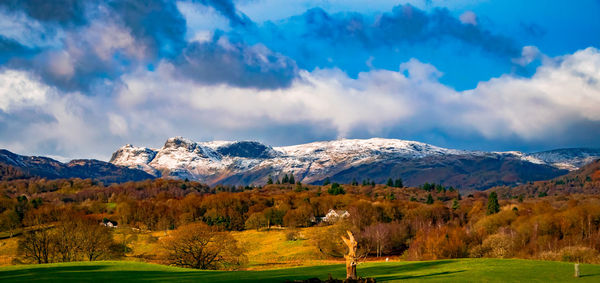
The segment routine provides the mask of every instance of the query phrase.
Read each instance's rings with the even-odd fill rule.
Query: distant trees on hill
[[[286,172],[280,182],[279,178],[276,179],[275,184],[296,184],[295,178],[293,174],[289,174],[289,176]],[[272,176],[268,176],[267,182],[266,183],[267,185],[274,184],[274,182]]]
[[[333,183],[328,190],[328,192],[330,195],[334,195],[345,194],[345,192],[343,188],[337,183]]]
[[[227,232],[248,229],[294,229],[298,227],[323,226],[316,229],[303,230],[302,235],[322,253],[328,256],[340,256],[344,251],[337,236],[350,229],[359,243],[359,253],[364,256],[401,255],[408,259],[431,259],[465,257],[512,257],[581,260],[587,262],[600,262],[600,206],[600,198],[597,194],[537,197],[539,192],[521,195],[517,198],[503,198],[495,192],[474,192],[463,197],[454,188],[436,184],[426,183],[418,187],[399,187],[382,184],[373,184],[371,180],[363,180],[364,185],[332,183],[325,186],[302,184],[288,185],[292,178],[288,173],[288,184],[260,186],[222,186],[210,187],[191,181],[160,179],[107,186],[91,180],[72,179],[66,180],[22,179],[0,182],[0,229],[8,237],[11,231],[24,231],[20,238],[20,260],[37,263],[79,260],[95,260],[116,258],[127,250],[126,246],[111,241],[113,230],[99,224],[104,217],[118,222],[119,229],[131,229],[145,233],[161,231],[174,236],[176,231],[182,231],[179,238],[183,240],[204,235],[195,235],[187,225],[198,224],[202,229],[216,233],[214,240],[235,248],[234,243],[228,240]],[[183,263],[188,256],[170,255],[169,262],[181,261],[182,265],[205,268],[232,269],[245,260],[241,254],[222,255],[232,260],[221,263]],[[348,216],[332,224],[320,221],[330,211],[347,211]],[[592,174],[589,181],[578,177],[586,186],[595,186],[600,177]],[[169,252],[177,253],[176,246],[171,246]],[[566,184],[574,183],[567,178]]]

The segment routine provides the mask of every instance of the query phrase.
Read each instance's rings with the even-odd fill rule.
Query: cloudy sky
[[[141,0],[122,1],[114,0],[0,0],[0,147],[26,155],[47,155],[59,158],[97,158],[105,161],[122,144],[158,147],[170,136],[183,136],[195,140],[256,140],[272,145],[287,145],[328,139],[382,137],[414,140],[460,149],[536,151],[564,147],[600,147],[600,1],[526,1],[416,0],[412,1],[356,0],[201,0],[179,1]]]

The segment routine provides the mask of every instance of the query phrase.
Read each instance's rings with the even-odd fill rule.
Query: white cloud
[[[88,97],[78,93],[63,93],[52,87],[47,86],[29,72],[8,69],[0,72],[0,147],[24,154],[43,154],[69,156],[81,156],[102,157],[94,149],[103,144],[101,137],[106,135],[106,131],[102,124],[96,111],[104,102],[98,97]]]
[[[25,107],[34,107],[39,106],[45,103],[50,89],[49,87],[32,78],[32,75],[24,71],[8,70],[4,70],[0,72],[0,111],[9,112]]]
[[[469,24],[475,26],[477,26],[478,25],[477,16],[474,12],[470,11],[466,11],[459,16],[459,20],[464,24]]]
[[[252,131],[261,133],[262,140],[269,143],[269,128],[301,125],[306,128],[331,129],[337,137],[351,137],[356,130],[375,136],[384,136],[390,128],[404,129],[408,132],[425,134],[436,131],[448,136],[459,136],[464,133],[477,135],[489,140],[506,140],[515,139],[535,143],[567,138],[575,147],[578,140],[598,139],[598,135],[591,132],[580,133],[576,136],[571,135],[574,126],[591,123],[600,129],[600,52],[592,47],[567,56],[545,60],[532,78],[525,78],[508,75],[482,82],[474,89],[460,92],[447,87],[438,81],[442,74],[433,66],[413,59],[401,65],[398,71],[374,70],[358,74],[358,78],[351,78],[338,69],[318,69],[311,72],[303,71],[288,89],[262,90],[219,85],[205,85],[177,75],[176,67],[166,62],[161,63],[154,72],[143,69],[121,76],[122,88],[113,96],[87,96],[77,93],[59,93],[25,72],[6,70],[0,73],[0,110],[16,116],[27,108],[51,117],[24,122],[17,132],[0,131],[2,146],[24,153],[53,154],[72,157],[109,157],[110,153],[123,143],[157,146],[169,136],[182,135],[193,138],[215,136],[223,137],[240,136],[236,133]],[[0,115],[0,123],[8,123]]]
[[[109,124],[109,128],[111,133],[116,135],[123,136],[127,135],[128,131],[129,131],[127,121],[121,116],[117,114],[111,113],[108,114]]]
[[[70,78],[72,77],[75,71],[72,58],[71,59],[70,54],[63,50],[53,51],[48,53],[47,55],[49,59],[48,62],[48,67],[51,73],[59,77]]]
[[[143,71],[123,77],[123,81],[128,87],[118,94],[121,105],[133,117],[137,111],[159,104],[169,114],[160,118],[177,120],[188,113],[200,124],[207,123],[221,126],[223,131],[232,131],[255,126],[260,123],[311,123],[317,125],[326,125],[337,130],[338,136],[345,136],[358,128],[366,129],[374,135],[382,133],[389,125],[416,128],[424,132],[433,129],[440,129],[448,133],[465,131],[476,133],[490,139],[501,139],[516,136],[525,140],[543,139],[564,133],[567,125],[580,122],[600,122],[600,55],[597,49],[589,48],[571,55],[546,61],[532,78],[524,78],[507,75],[480,83],[476,89],[458,92],[437,81],[442,74],[433,66],[413,59],[400,66],[399,72],[375,70],[359,74],[358,78],[353,79],[337,69],[316,70],[312,72],[302,71],[290,88],[277,90],[259,90],[239,88],[224,85],[208,86],[186,80],[179,79],[173,75],[175,66],[165,63],[161,64],[156,72]],[[211,113],[209,120],[205,120],[199,113]],[[171,113],[165,109],[178,109]]]
[[[133,37],[128,29],[116,25],[108,22],[101,22],[95,21],[87,28],[76,35],[72,35],[70,39],[71,46],[76,45],[71,42],[81,40],[81,37],[91,46],[98,57],[105,61],[110,60],[116,50],[121,50],[126,54],[134,58],[141,59],[146,55],[145,46],[136,42],[135,38]]]
[[[528,79],[505,76],[481,83],[476,89],[464,92],[462,99],[465,104],[469,105],[468,114],[463,116],[463,123],[470,125],[486,136],[492,138],[500,137],[514,134],[529,140],[541,139],[563,134],[564,128],[574,123],[588,121],[600,123],[600,52],[594,48],[590,48],[559,58],[554,62],[547,61],[538,69],[533,77]]]
[[[519,65],[524,66],[525,66],[537,59],[543,57],[543,55],[540,51],[536,46],[524,46],[521,53],[521,57],[512,59],[512,62]]]
[[[30,18],[22,12],[8,12],[0,7],[0,35],[14,40],[25,46],[32,48],[37,47],[58,47],[63,36],[63,32],[60,30],[51,30],[51,28],[44,27],[42,23]]]

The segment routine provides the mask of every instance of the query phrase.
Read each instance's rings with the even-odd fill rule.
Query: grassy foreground
[[[257,271],[200,271],[138,262],[108,261],[106,262],[84,262],[38,265],[19,265],[0,268],[0,282],[58,281],[63,282],[109,282],[135,281],[178,282],[185,281],[208,282],[281,282],[287,279],[304,279],[312,277],[327,278],[330,273],[333,277],[342,278],[345,274],[344,265],[328,265]],[[379,282],[393,281],[476,282],[600,282],[600,265],[581,265],[582,278],[573,278],[573,264],[558,262],[505,259],[461,259],[459,260],[444,260],[417,262],[375,262],[359,264],[358,275],[365,277],[375,277]]]

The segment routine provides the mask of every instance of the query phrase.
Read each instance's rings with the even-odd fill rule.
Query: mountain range
[[[429,182],[439,183],[465,190],[481,190],[496,186],[506,185],[511,186],[538,180],[547,180],[567,173],[600,158],[600,149],[587,149],[583,148],[563,149],[532,153],[524,153],[516,151],[502,152],[492,152],[449,149],[414,141],[376,138],[368,139],[345,139],[280,147],[273,147],[254,141],[224,141],[196,142],[180,137],[174,137],[167,140],[161,149],[126,145],[115,152],[109,162],[115,165],[141,170],[155,177],[168,177],[195,180],[212,185],[217,184],[243,185],[248,184],[264,184],[270,176],[274,179],[280,178],[285,174],[293,174],[295,179],[304,183],[321,184],[328,178],[333,182],[348,183],[354,180],[361,182],[364,178],[381,184],[390,178],[402,178],[405,185],[414,186]]]
[[[0,150],[0,180],[20,179],[34,177],[38,177],[50,179],[69,178],[80,178],[84,179],[89,178],[97,180],[106,183],[120,183],[130,181],[137,181],[155,178],[155,177],[141,170],[132,169],[124,166],[115,165],[107,162],[91,159],[83,159],[73,160],[67,163],[63,163],[47,157],[31,156],[18,155],[7,150]]]
[[[524,153],[516,151],[492,152],[449,149],[414,141],[376,138],[368,139],[345,139],[279,147],[273,147],[254,141],[224,141],[196,142],[180,137],[168,138],[161,148],[138,147],[126,145],[117,150],[108,162],[90,159],[79,159],[64,163],[47,157],[18,155],[7,150],[0,150],[0,179],[39,177],[51,179],[64,178],[91,178],[107,183],[117,183],[162,177],[195,180],[211,185],[220,184],[235,185],[264,184],[270,176],[275,180],[282,178],[285,174],[293,174],[295,179],[303,183],[321,184],[326,180],[342,183],[369,181],[384,183],[389,179],[402,178],[406,186],[417,186],[426,182],[442,184],[464,190],[482,190],[499,186],[517,186],[540,180],[549,180],[576,170],[600,158],[600,149],[583,148],[561,149],[532,153]]]

